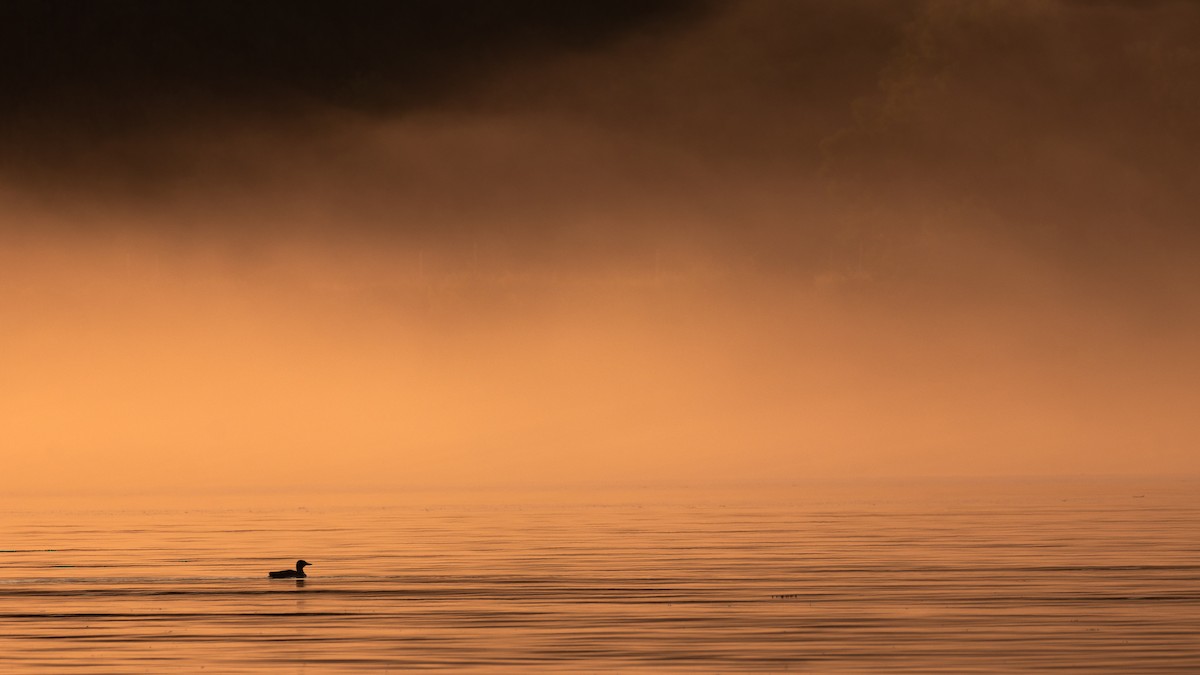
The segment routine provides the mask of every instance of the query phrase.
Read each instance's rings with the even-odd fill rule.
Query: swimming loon
[[[307,576],[304,571],[304,567],[312,564],[302,560],[298,560],[296,564],[296,569],[292,570],[273,571],[268,573],[270,578],[303,578]]]

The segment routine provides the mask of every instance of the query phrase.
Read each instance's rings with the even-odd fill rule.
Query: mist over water
[[[1200,4],[1178,1],[749,0],[740,2],[486,0],[319,3],[88,3],[69,11],[34,0],[0,2],[0,164],[0,654],[17,669],[258,671],[273,668],[634,669],[915,671],[1077,668],[1087,672],[1196,670],[1196,491],[1157,477],[1198,475],[1200,170]],[[268,584],[262,576],[302,557],[316,564],[304,586]],[[968,482],[892,484],[931,476]]]
[[[26,105],[2,111],[26,132],[6,136],[0,240],[7,444],[21,451],[22,486],[80,488],[114,455],[128,456],[127,470],[103,477],[118,490],[148,483],[365,485],[377,481],[455,483],[598,480],[827,475],[1194,471],[1196,354],[1189,346],[1197,315],[1193,228],[1195,167],[1180,150],[1197,137],[1190,4],[1028,3],[964,7],[951,3],[761,3],[615,15],[578,50],[538,40],[539,58],[501,58],[486,72],[413,87],[408,98],[351,97],[331,77],[295,75],[288,106],[263,109],[239,87],[218,87],[223,67],[168,52],[169,75],[131,70],[112,82],[159,112],[151,126],[82,124],[87,112],[106,120],[120,112],[66,71],[52,70],[79,104],[32,123],[51,95],[30,83]],[[361,49],[380,50],[365,92],[405,73],[369,31]],[[246,475],[283,457],[322,458],[322,465]],[[316,49],[297,25],[285,59]],[[207,14],[182,40],[223,29]],[[451,39],[441,62],[449,74],[463,47]],[[52,145],[46,119],[78,143]],[[581,31],[575,16],[547,14]],[[209,88],[208,99],[174,97]]]
[[[145,16],[177,32],[176,46],[130,40],[123,49],[159,55],[159,71],[114,54],[88,62],[29,60],[60,85],[46,88],[9,68],[0,73],[28,95],[0,112],[9,123],[0,171],[0,292],[3,442],[20,455],[13,474],[25,490],[136,489],[140,486],[475,485],[835,476],[1196,472],[1196,352],[1196,169],[1185,149],[1198,143],[1194,6],[1186,3],[750,3],[623,8],[599,23],[565,10],[539,13],[522,47],[483,28],[512,18],[484,11],[481,25],[438,24],[444,42],[422,76],[404,65],[427,43],[391,44],[352,13],[340,19],[357,42],[317,72],[283,66],[311,62],[328,38],[302,21],[278,27],[281,51],[228,79],[227,63],[190,60],[186,45],[222,34],[233,55],[269,12],[227,26],[216,12],[187,22],[169,12]],[[485,33],[497,56],[483,69],[462,68]],[[42,22],[35,5],[13,7],[14,21]],[[153,112],[151,124],[127,123],[137,105]],[[416,9],[399,5],[374,19],[385,23]],[[98,7],[91,22],[120,22]],[[353,88],[337,75],[357,65]]]

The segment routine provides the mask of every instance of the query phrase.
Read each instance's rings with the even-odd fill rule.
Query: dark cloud
[[[0,80],[13,95],[4,106],[0,170],[9,186],[87,205],[163,202],[162,210],[118,220],[161,230],[203,231],[220,240],[256,231],[283,238],[300,233],[476,251],[496,247],[541,260],[563,260],[563,251],[654,258],[654,251],[698,250],[730,267],[848,287],[882,289],[915,279],[969,295],[1034,269],[1110,294],[1186,288],[1193,278],[1200,173],[1191,151],[1200,145],[1200,5],[1186,2],[1087,2],[1036,0],[1003,3],[751,0],[725,3],[547,3],[524,2],[292,4],[286,3],[6,3],[0,27]]]
[[[111,2],[10,0],[0,3],[0,121],[4,143],[33,146],[28,152],[48,152],[71,143],[207,127],[227,120],[258,116],[273,124],[329,108],[385,112],[423,107],[441,101],[519,63],[593,49],[629,33],[671,25],[705,12],[706,3],[667,0],[585,3],[526,0],[491,2],[484,0],[350,0],[342,2],[297,2],[266,0],[260,2],[117,0]]]

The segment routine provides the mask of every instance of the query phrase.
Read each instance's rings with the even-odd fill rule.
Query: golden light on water
[[[16,672],[341,672],[347,670],[758,672],[1200,672],[1197,572],[1200,327],[1200,4],[1178,0],[957,2],[938,0],[483,0],[2,2],[0,6],[0,670]],[[299,560],[313,563],[304,579],[269,578]]]

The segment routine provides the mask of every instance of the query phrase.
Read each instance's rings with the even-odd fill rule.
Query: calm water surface
[[[1186,480],[1135,483],[950,483],[728,491],[705,490],[443,495],[429,493],[245,500],[231,497],[174,498],[168,502],[40,502],[0,496],[0,670],[86,673],[399,671],[417,669],[520,671],[1002,672],[1060,670],[1084,672],[1200,672],[1200,484]],[[265,572],[292,566],[299,556],[315,564],[304,582],[268,580]]]

